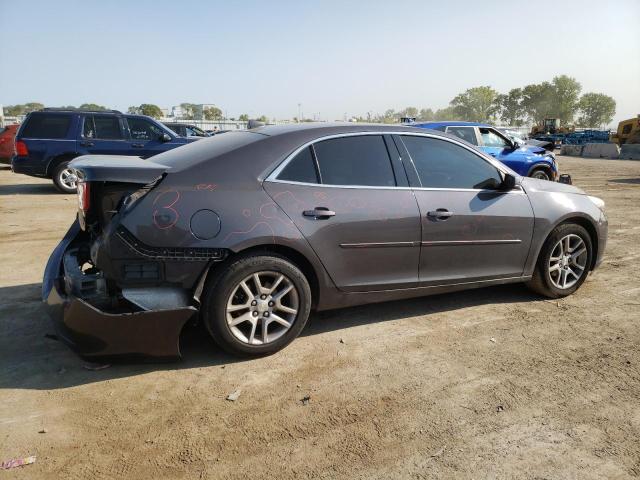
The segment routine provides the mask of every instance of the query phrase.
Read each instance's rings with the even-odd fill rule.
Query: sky
[[[444,108],[455,95],[473,86],[488,85],[501,92],[565,74],[580,80],[584,92],[602,92],[618,101],[615,121],[640,115],[640,0],[433,1],[429,0],[254,1],[144,0],[130,1],[0,0],[0,105],[38,101],[50,106],[96,103],[121,110],[147,102],[166,108],[184,102],[217,104],[230,118],[246,112],[250,117],[293,118],[300,107],[305,117],[332,120],[410,106]]]

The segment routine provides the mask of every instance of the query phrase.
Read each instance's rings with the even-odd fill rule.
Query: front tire
[[[70,194],[76,193],[77,183],[77,177],[75,171],[69,167],[69,161],[64,161],[54,168],[52,179],[54,184],[59,191]]]
[[[210,284],[206,287],[202,310],[203,322],[216,343],[227,352],[243,356],[261,356],[273,353],[283,348],[296,338],[306,325],[311,307],[311,291],[307,279],[299,269],[285,258],[271,253],[243,256],[231,263],[220,272],[214,274]]]
[[[550,181],[552,179],[551,178],[548,172],[543,168],[537,168],[531,173],[530,177],[533,178]]]
[[[527,285],[535,292],[550,298],[558,298],[570,295],[576,291],[586,279],[592,262],[593,250],[590,235],[582,226],[570,223],[560,225],[553,230],[545,242],[541,250],[532,279]]]

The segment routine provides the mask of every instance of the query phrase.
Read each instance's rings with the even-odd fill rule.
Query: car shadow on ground
[[[183,331],[180,340],[182,360],[162,363],[146,363],[124,359],[112,362],[109,368],[98,370],[90,370],[84,367],[93,366],[76,355],[64,344],[54,338],[54,328],[40,300],[40,283],[0,288],[0,388],[46,390],[64,388],[145,374],[153,371],[186,369],[227,365],[247,361],[261,361],[238,358],[225,353],[218,348],[201,325],[187,325]],[[342,309],[312,314],[308,324],[301,336],[310,336],[375,323],[384,322],[425,315],[430,316],[454,310],[485,304],[503,304],[541,300],[522,285],[505,285],[448,294],[444,294]]]
[[[8,185],[0,185],[0,196],[13,195],[61,195],[61,192],[58,191],[53,184],[12,184]]]
[[[613,183],[632,184],[636,184],[640,185],[640,177],[636,178],[628,178],[614,179],[610,179],[607,181]]]

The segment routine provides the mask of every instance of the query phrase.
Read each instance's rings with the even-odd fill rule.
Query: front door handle
[[[497,154],[495,153],[489,153],[492,157],[496,157]]]
[[[427,217],[428,217],[435,220],[446,220],[452,216],[453,216],[453,212],[446,210],[448,209],[441,208],[434,211],[430,211],[427,213]]]
[[[135,143],[131,145],[133,146],[131,147],[138,148],[143,148],[144,146],[144,144],[140,143]]]
[[[94,146],[94,143],[89,141],[84,141],[79,144],[82,146],[89,147]]]
[[[303,215],[307,217],[312,217],[317,220],[324,219],[337,215],[334,211],[332,211],[325,207],[317,207],[312,210],[303,211]]]

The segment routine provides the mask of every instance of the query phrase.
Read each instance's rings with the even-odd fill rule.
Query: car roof
[[[459,121],[428,121],[426,122],[417,122],[410,124],[413,126],[418,126],[422,128],[426,127],[429,128],[445,127],[450,126],[472,126],[487,127],[491,127],[491,125],[484,123],[475,122]]]
[[[370,132],[406,132],[425,133],[422,129],[411,126],[396,124],[362,123],[348,122],[307,122],[303,123],[259,126],[248,131],[268,136],[274,136],[290,134],[297,134],[310,137],[335,134],[347,133]]]

